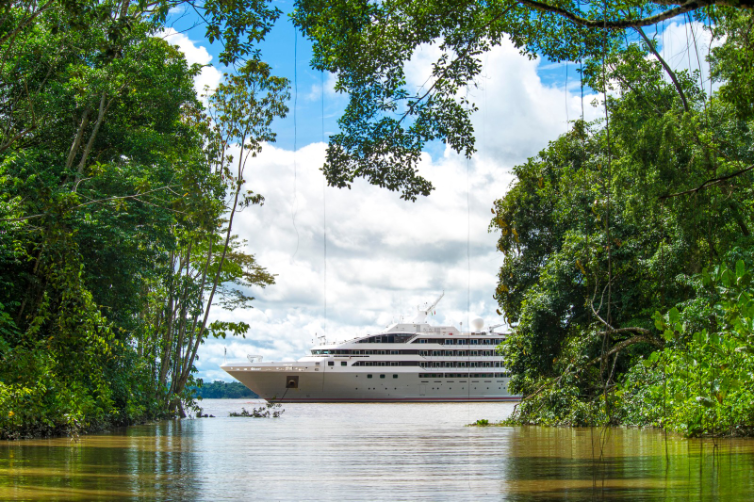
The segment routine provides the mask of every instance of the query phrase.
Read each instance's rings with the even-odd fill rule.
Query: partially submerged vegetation
[[[285,411],[280,403],[268,402],[258,408],[253,408],[249,411],[242,407],[242,412],[231,412],[228,416],[233,417],[267,418],[279,418]]]

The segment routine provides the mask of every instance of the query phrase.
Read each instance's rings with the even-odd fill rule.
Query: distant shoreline
[[[195,396],[204,399],[241,399],[243,398],[258,399],[258,395],[239,382],[226,382],[217,380],[210,383],[206,383],[199,381],[200,385],[192,388]]]

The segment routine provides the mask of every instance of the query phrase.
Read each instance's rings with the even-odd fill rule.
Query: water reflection
[[[479,418],[497,420],[511,411],[508,404],[388,404],[286,405],[286,414],[279,419],[226,418],[228,410],[240,411],[241,401],[211,401],[206,409],[221,418],[166,422],[71,439],[0,442],[0,499],[41,500],[249,500],[514,500],[734,500],[754,492],[754,440],[688,441],[654,431],[535,428],[471,428],[462,426]]]

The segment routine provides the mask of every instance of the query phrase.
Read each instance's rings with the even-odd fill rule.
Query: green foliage
[[[488,2],[440,1],[423,2],[339,0],[298,0],[293,18],[314,44],[313,66],[338,74],[336,89],[349,95],[349,105],[340,120],[341,133],[331,137],[324,171],[330,184],[345,187],[359,176],[412,200],[432,190],[430,181],[418,175],[419,154],[427,142],[441,140],[458,153],[474,153],[474,132],[469,118],[477,109],[465,96],[480,74],[482,55],[507,38],[525,55],[581,63],[583,84],[602,94],[605,118],[589,125],[576,120],[572,131],[553,142],[536,157],[514,169],[517,179],[506,196],[494,202],[490,231],[499,232],[498,247],[505,257],[494,296],[513,331],[500,349],[512,371],[511,391],[525,395],[512,422],[552,424],[657,423],[693,434],[722,430],[721,424],[750,425],[748,405],[733,405],[732,394],[749,403],[748,391],[731,390],[742,380],[748,349],[741,334],[735,343],[707,318],[730,318],[745,306],[719,300],[716,293],[696,287],[703,270],[729,270],[713,280],[727,288],[744,272],[721,265],[754,247],[751,231],[754,220],[754,137],[754,72],[751,2],[722,3],[607,1],[603,3],[537,0]],[[680,15],[703,22],[717,43],[708,56],[720,88],[713,95],[696,71],[673,71],[657,50],[651,27]],[[678,358],[692,357],[702,387],[683,401],[701,417],[692,423],[688,414],[657,407],[657,363],[667,367]],[[418,49],[431,45],[440,50],[427,83],[419,90],[408,88],[405,68]],[[679,343],[675,326],[693,318],[694,330]],[[717,367],[718,358],[740,348],[726,367]],[[655,312],[668,312],[664,324],[660,323]],[[714,315],[702,305],[715,305]],[[637,408],[644,401],[650,409]]]
[[[624,421],[635,424],[663,426],[690,435],[750,433],[754,425],[754,328],[754,288],[751,271],[742,259],[733,266],[716,267],[694,278],[694,284],[699,294],[680,311],[675,307],[664,315],[656,313],[655,324],[669,343],[664,350],[653,353],[625,374],[618,395],[622,397]]]
[[[230,170],[234,162],[226,151],[237,142],[256,155],[264,142],[275,141],[270,127],[273,119],[286,113],[287,80],[274,76],[255,48],[280,14],[266,0],[190,2],[9,2],[0,7],[0,113],[4,118],[0,136],[0,438],[68,433],[180,414],[184,403],[191,405],[195,352],[207,336],[243,335],[249,326],[241,322],[207,323],[213,302],[229,309],[250,306],[249,289],[273,284],[275,278],[242,249],[245,243],[232,234],[232,214],[239,205],[262,204],[263,196],[249,191],[240,197],[243,176]],[[168,9],[183,4],[203,11],[209,35],[223,43],[221,60],[238,68],[209,100],[209,110],[198,100],[192,84],[201,67],[188,65],[182,53],[159,37]]]
[[[209,383],[202,383],[192,389],[196,396],[203,399],[227,399],[250,398],[259,398],[256,394],[239,382],[224,382],[219,380]]]
[[[297,0],[293,20],[313,42],[313,67],[337,74],[336,90],[347,94],[351,100],[339,121],[341,132],[331,136],[324,171],[331,186],[347,187],[359,176],[376,185],[401,192],[403,198],[411,200],[432,190],[431,182],[417,173],[421,150],[428,142],[440,140],[457,152],[469,156],[476,150],[471,115],[478,110],[464,90],[474,86],[481,72],[483,55],[508,38],[522,54],[533,57],[543,56],[555,61],[581,61],[592,67],[599,66],[605,54],[625,51],[642,27],[650,29],[659,22],[686,14],[706,23],[740,16],[748,20],[752,1],[732,3],[715,0],[706,3],[620,0],[600,2],[581,2],[577,0],[503,0],[492,2],[474,2],[463,0],[431,0],[422,2],[345,0]],[[432,74],[420,89],[409,88],[405,68],[416,52],[427,46],[435,46],[441,54],[432,64]],[[749,46],[747,23],[739,22],[738,41]],[[734,73],[743,77],[752,71],[743,64]],[[644,65],[640,58],[631,73],[637,74]],[[653,96],[646,104],[647,109],[654,107]],[[596,82],[590,81],[591,88],[600,89]],[[741,87],[734,84],[730,86],[732,92]],[[740,86],[751,88],[745,81]]]
[[[752,121],[742,110],[753,106],[745,91],[737,94],[729,82],[723,82],[720,93],[707,97],[696,74],[668,71],[647,42],[639,42],[607,53],[604,67],[599,60],[586,61],[584,73],[591,88],[605,89],[605,81],[615,91],[605,104],[609,118],[609,132],[604,121],[591,124],[574,123],[574,129],[514,171],[518,178],[509,192],[494,204],[491,230],[499,232],[498,248],[505,256],[495,297],[514,329],[501,349],[513,373],[511,389],[526,396],[512,420],[516,423],[573,424],[635,423],[660,425],[689,434],[723,433],[751,427],[750,390],[743,370],[748,364],[745,332],[748,278],[745,263],[752,263],[754,213]],[[716,37],[735,31],[710,55],[719,75],[732,80],[743,77],[738,64],[751,59],[750,49],[737,30],[750,25],[751,15],[734,11],[715,28]],[[696,390],[679,395],[680,375],[696,377]]]

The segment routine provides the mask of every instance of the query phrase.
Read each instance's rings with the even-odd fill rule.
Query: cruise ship
[[[495,348],[507,335],[493,331],[497,326],[484,329],[481,318],[472,322],[472,331],[462,332],[452,326],[432,326],[427,323],[427,317],[441,299],[442,295],[433,304],[420,310],[412,323],[394,323],[379,333],[362,336],[340,343],[323,343],[311,349],[311,353],[296,362],[262,362],[260,356],[248,356],[249,361],[241,363],[224,363],[221,368],[265,400],[277,402],[459,402],[518,401],[521,397],[508,393],[509,374]]]

